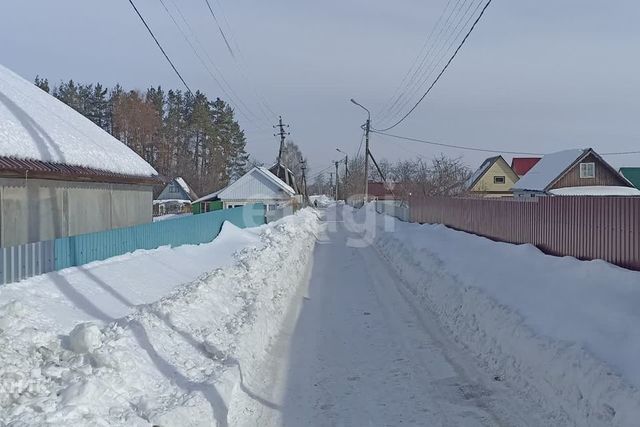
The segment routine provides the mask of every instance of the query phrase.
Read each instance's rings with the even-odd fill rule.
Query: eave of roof
[[[486,158],[483,162],[480,167],[476,170],[472,176],[473,180],[465,184],[466,188],[470,190],[476,185],[481,178],[482,178],[498,159],[502,158],[502,156],[497,156]]]
[[[161,176],[139,176],[122,174],[80,166],[76,166],[65,164],[35,160],[18,159],[11,157],[4,157],[0,156],[0,177],[15,178],[40,179],[64,181],[85,182],[117,183],[147,185],[156,185],[165,181]]]

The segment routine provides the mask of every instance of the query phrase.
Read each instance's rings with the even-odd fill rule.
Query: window
[[[494,184],[505,184],[506,180],[506,177],[504,176],[494,176],[493,178]]]
[[[595,163],[591,162],[592,163],[580,163],[580,178],[595,178]]]

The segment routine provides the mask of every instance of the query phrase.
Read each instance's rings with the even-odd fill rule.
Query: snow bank
[[[226,425],[227,410],[234,393],[246,393],[256,398],[243,382],[243,377],[252,372],[261,361],[271,340],[278,332],[291,297],[306,274],[315,242],[318,225],[317,217],[308,209],[242,236],[245,240],[260,239],[261,245],[238,252],[233,266],[217,270],[181,287],[155,303],[139,305],[132,314],[105,324],[100,329],[94,324],[82,324],[62,336],[31,326],[39,313],[11,303],[0,308],[0,383],[4,391],[0,396],[0,424],[30,425],[63,424],[69,426],[100,425],[119,426],[197,426]],[[237,240],[238,229],[226,225],[218,239]]]
[[[640,190],[633,187],[609,186],[584,186],[580,187],[567,187],[549,190],[549,192],[554,195],[561,196],[640,196]]]
[[[92,168],[127,175],[148,176],[157,175],[156,171],[131,149],[70,107],[38,88],[32,83],[0,65],[0,156],[59,163]]]
[[[575,259],[546,256],[531,245],[510,245],[451,230],[443,226],[409,224],[394,220],[395,233],[378,230],[374,244],[404,280],[405,284],[423,306],[435,313],[445,328],[500,380],[513,384],[543,405],[555,404],[580,426],[637,426],[640,418],[640,365],[636,362],[640,351],[640,310],[640,273],[622,269],[601,261],[582,262]]]

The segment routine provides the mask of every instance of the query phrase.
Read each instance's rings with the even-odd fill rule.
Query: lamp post
[[[368,116],[367,120],[365,124],[365,156],[364,179],[364,202],[366,203],[368,199],[368,170],[369,148],[369,135],[370,131],[371,115],[369,110],[365,107],[360,104],[354,99],[352,97],[351,102],[365,110],[367,112]]]

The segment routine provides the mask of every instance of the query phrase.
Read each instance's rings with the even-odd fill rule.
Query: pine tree
[[[38,87],[42,90],[48,93],[50,92],[50,89],[48,79],[42,79],[37,75],[34,82],[37,87]]]

